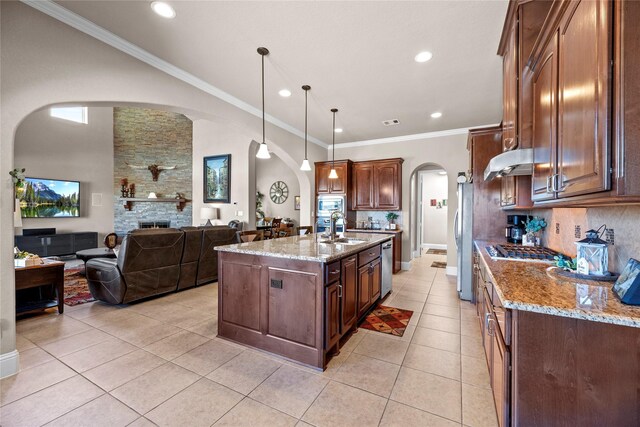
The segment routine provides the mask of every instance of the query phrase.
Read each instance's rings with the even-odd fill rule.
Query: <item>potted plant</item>
[[[539,232],[544,229],[547,225],[546,221],[542,218],[535,216],[533,217],[529,217],[525,223],[525,228],[526,234],[523,235],[522,245],[526,246],[536,246],[540,244]]]
[[[389,223],[389,229],[396,229],[396,225],[394,221],[399,217],[398,214],[397,214],[393,212],[389,212],[386,214],[386,218]]]

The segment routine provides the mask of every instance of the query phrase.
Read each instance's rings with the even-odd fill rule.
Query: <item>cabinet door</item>
[[[341,164],[335,164],[335,168],[338,178],[336,179],[329,179],[331,190],[330,188],[331,193],[338,193],[342,194],[346,193],[347,189],[347,184],[348,172],[347,170],[348,166],[345,162]],[[329,172],[331,167],[329,166]]]
[[[510,363],[510,354],[507,347],[497,326],[497,321],[495,317],[491,317],[491,328],[493,332],[492,341],[492,346],[491,377],[491,381],[498,420],[498,425],[501,427],[510,425],[510,373],[509,369]]]
[[[506,207],[515,205],[516,201],[515,193],[516,187],[516,176],[506,176],[501,178],[501,206]]]
[[[97,233],[93,232],[89,232],[85,233],[73,233],[74,243],[74,251],[76,252],[82,250],[89,249],[97,247]]]
[[[74,253],[73,242],[73,234],[57,234],[51,236],[45,237],[46,241],[48,242],[46,252],[46,256],[54,256],[69,255]]]
[[[46,250],[47,242],[46,237],[34,236],[15,236],[14,240],[15,244],[20,250],[32,253],[41,256],[47,256]]]
[[[397,162],[386,162],[384,163],[376,163],[374,167],[374,208],[382,210],[401,210],[400,164]]]
[[[315,172],[316,186],[316,194],[330,194],[330,181],[328,177],[330,172],[330,164],[322,163],[324,164],[317,164]]]
[[[369,264],[366,264],[358,269],[358,318],[369,308],[369,304],[371,300],[371,275],[369,269]]]
[[[380,297],[381,293],[381,282],[382,278],[381,271],[381,259],[379,258],[370,264],[371,284],[371,303],[373,303]]]
[[[516,148],[517,144],[517,131],[516,127],[517,121],[518,79],[517,74],[517,21],[510,30],[505,55],[503,59],[503,150],[510,150]]]
[[[341,283],[338,281],[326,287],[326,327],[325,348],[328,349],[334,346],[340,338],[340,295],[339,297]]]
[[[557,50],[558,36],[556,32],[549,42],[535,66],[533,80],[533,92],[534,96],[533,109],[533,135],[534,165],[532,180],[532,201],[538,201],[551,199],[555,197],[551,187],[551,180],[556,170],[556,160],[557,128],[556,124],[557,68]]]
[[[492,328],[494,328],[490,321],[492,313],[491,305],[491,301],[487,293],[486,289],[483,289],[483,313],[482,320],[484,324],[483,327],[483,342],[485,354],[487,362],[489,368],[490,378],[491,378],[492,365],[493,335]]]
[[[610,189],[610,161],[608,128],[609,108],[609,73],[611,56],[610,39],[610,15],[609,10],[611,2],[602,0],[583,0],[572,2],[561,23],[559,43],[558,148],[558,172],[557,185],[558,197],[566,197],[603,191]]]
[[[353,203],[353,210],[369,210],[374,208],[374,182],[373,184],[374,168],[372,163],[357,163],[353,167],[354,171],[353,182],[354,180]]]
[[[352,256],[342,261],[342,319],[341,323],[343,332],[353,326],[357,319],[358,313],[358,285],[357,256]]]

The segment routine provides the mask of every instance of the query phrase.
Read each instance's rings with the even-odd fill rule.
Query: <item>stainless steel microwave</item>
[[[346,196],[322,195],[318,197],[318,204],[317,215],[320,217],[325,217],[330,215],[333,211],[337,210],[345,212],[346,200]]]

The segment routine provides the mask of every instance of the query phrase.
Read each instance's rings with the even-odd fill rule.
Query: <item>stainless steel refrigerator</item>
[[[454,226],[454,233],[457,250],[457,289],[460,299],[471,301],[473,300],[473,291],[472,284],[473,272],[472,268],[473,264],[473,237],[472,233],[473,219],[473,184],[468,182],[465,177],[461,175],[458,179],[457,195],[458,199],[458,207],[455,215]]]

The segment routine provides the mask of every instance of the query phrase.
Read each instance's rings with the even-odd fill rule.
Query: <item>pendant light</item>
[[[311,169],[309,162],[307,158],[307,118],[308,114],[307,113],[308,109],[307,105],[308,91],[312,88],[308,85],[303,85],[302,88],[305,92],[305,156],[301,166],[299,170],[306,171],[310,171]]]
[[[269,54],[269,50],[264,47],[258,47],[257,52],[261,55],[262,63],[262,122],[262,141],[259,146],[258,153],[257,151],[256,157],[262,159],[268,159],[271,157],[269,153],[267,145],[265,141],[265,102],[264,67],[264,57]]]
[[[332,133],[332,147],[333,151],[332,160],[332,165],[329,176],[330,179],[337,179],[338,177],[337,173],[335,169],[335,115],[337,111],[338,113],[338,109],[334,108],[330,110],[333,114]]]

